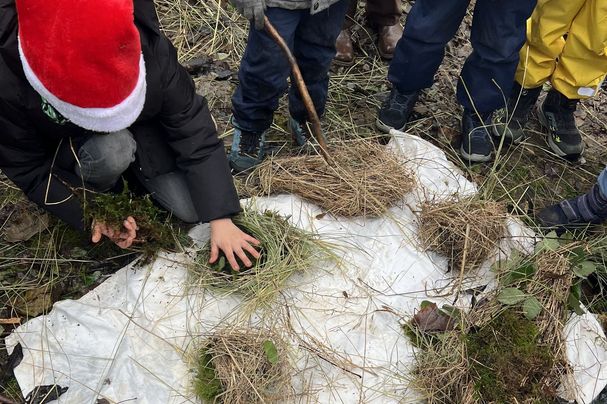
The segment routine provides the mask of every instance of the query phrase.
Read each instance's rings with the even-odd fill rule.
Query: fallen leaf
[[[27,241],[35,235],[43,231],[48,228],[49,220],[48,214],[44,212],[41,213],[31,209],[19,209],[14,212],[4,230],[4,237],[7,242],[16,242]]]
[[[21,315],[28,317],[35,317],[46,312],[53,305],[53,301],[50,289],[46,287],[39,287],[41,288],[30,289],[26,291],[21,299],[20,298],[13,308]]]
[[[412,323],[416,328],[423,332],[433,331],[434,332],[439,332],[453,330],[455,327],[455,323],[454,319],[442,313],[434,303],[429,303],[413,316]]]

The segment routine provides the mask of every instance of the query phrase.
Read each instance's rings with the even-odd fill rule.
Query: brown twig
[[[265,30],[279,46],[283,51],[288,60],[292,70],[294,80],[302,97],[304,104],[308,112],[311,123],[313,135],[320,147],[321,154],[326,162],[330,165],[330,155],[329,157],[326,141],[322,132],[320,121],[314,105],[306,86],[302,75],[296,60],[290,50],[287,44],[266,16],[264,18]]]
[[[0,324],[10,325],[21,324],[21,318],[16,317],[14,318],[10,318],[4,319],[0,318]]]

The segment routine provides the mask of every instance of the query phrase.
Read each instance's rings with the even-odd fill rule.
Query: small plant
[[[286,401],[290,395],[290,386],[292,369],[287,354],[287,345],[280,336],[268,330],[239,328],[221,330],[214,333],[199,351],[195,358],[196,366],[196,374],[194,382],[194,391],[197,397],[206,402],[214,402],[230,404],[247,404]]]

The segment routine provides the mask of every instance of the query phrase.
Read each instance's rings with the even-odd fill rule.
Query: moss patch
[[[197,397],[204,401],[213,402],[222,391],[221,381],[218,379],[215,368],[212,362],[213,357],[205,346],[200,352],[194,382],[194,391]]]
[[[549,374],[555,364],[549,347],[540,345],[538,328],[534,323],[515,311],[509,309],[503,311],[489,323],[478,330],[468,333],[466,340],[466,347],[470,359],[471,369],[476,375],[475,389],[480,399],[484,402],[506,403],[517,402],[551,403],[556,396],[556,391],[546,391],[541,382],[544,377]]]
[[[136,245],[140,245],[145,255],[154,255],[160,248],[172,251],[178,249],[179,242],[184,240],[179,228],[171,219],[169,214],[155,205],[149,195],[141,197],[133,195],[128,188],[128,184],[124,182],[123,190],[120,194],[102,193],[95,195],[87,209],[87,220],[91,223],[96,220],[118,228],[122,228],[123,222],[128,216],[132,216],[135,220],[139,229],[137,233]]]

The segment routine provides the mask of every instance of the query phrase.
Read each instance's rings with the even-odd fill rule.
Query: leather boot
[[[403,35],[403,27],[399,23],[389,26],[382,26],[378,27],[378,49],[380,54],[382,58],[389,60],[393,58],[394,53],[397,43]]]
[[[343,29],[340,33],[336,40],[336,53],[334,61],[336,65],[345,66],[352,66],[354,59],[353,46],[350,29]]]

